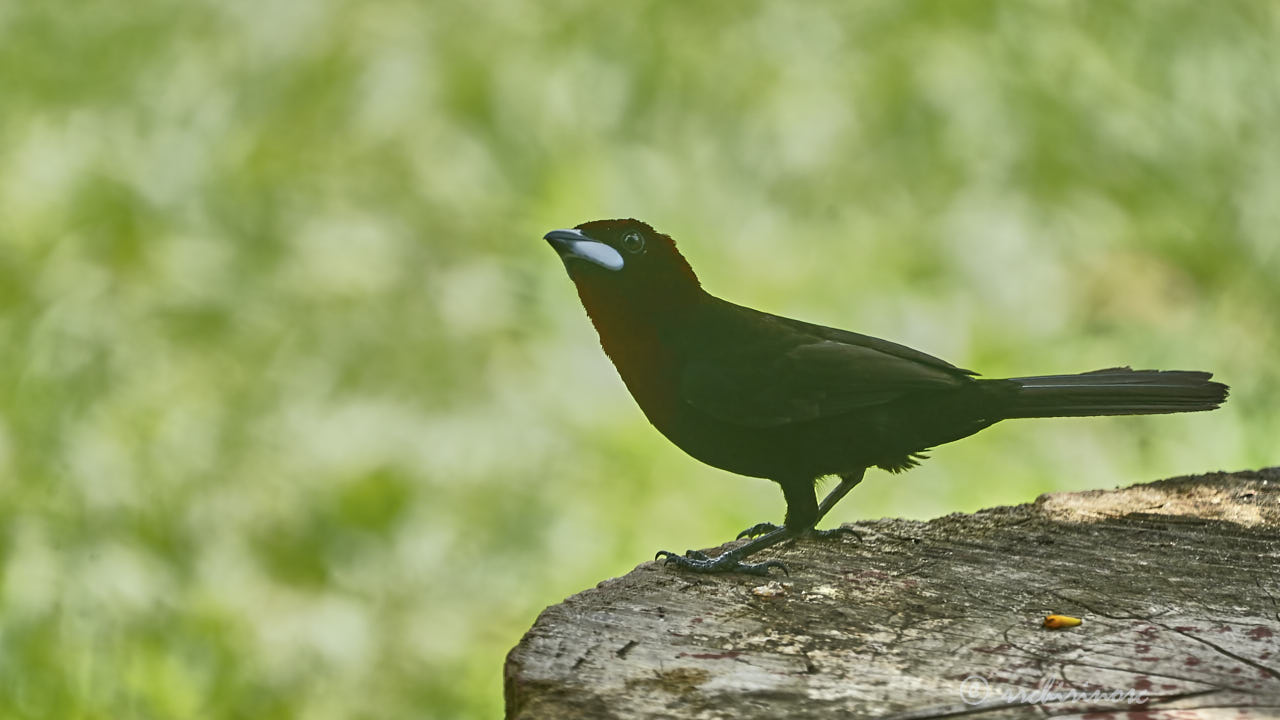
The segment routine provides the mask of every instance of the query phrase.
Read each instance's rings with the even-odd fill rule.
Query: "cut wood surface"
[[[1116,490],[1044,495],[1031,504],[950,515],[927,522],[887,519],[847,525],[861,536],[802,540],[763,555],[786,562],[789,576],[697,575],[651,562],[546,609],[506,660],[507,717],[516,718],[1001,718],[1280,718],[1280,467],[1257,471],[1182,477]],[[1081,625],[1052,631],[1042,626],[1048,613],[1082,618]]]

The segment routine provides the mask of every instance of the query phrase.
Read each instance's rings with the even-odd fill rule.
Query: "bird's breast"
[[[602,347],[617,369],[622,380],[651,423],[666,435],[673,426],[682,405],[679,395],[679,359],[674,351],[666,345],[656,328],[642,324],[630,328],[625,332],[612,332],[607,328],[598,328]]]

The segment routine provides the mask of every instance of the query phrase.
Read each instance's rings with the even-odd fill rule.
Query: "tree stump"
[[[927,522],[885,519],[848,525],[859,535],[798,541],[768,555],[787,564],[789,576],[697,575],[651,562],[546,609],[508,657],[504,674],[508,718],[921,718],[1129,717],[1158,718],[1280,718],[1280,467],[1258,471],[1182,477],[1117,490],[1043,495],[1031,504],[950,515]],[[1080,626],[1052,630],[1043,626],[1048,613],[1082,618]]]

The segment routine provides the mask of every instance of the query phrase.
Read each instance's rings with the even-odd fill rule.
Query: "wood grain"
[[[1045,495],[1030,504],[947,516],[927,522],[887,519],[849,525],[861,536],[799,541],[772,553],[792,570],[771,580],[741,575],[698,576],[649,562],[545,610],[508,658],[504,677],[509,718],[1015,718],[1031,717],[1280,718],[1280,467],[1260,471],[1176,478],[1118,490]],[[1050,612],[1083,618],[1079,627],[1051,631],[1041,625]]]

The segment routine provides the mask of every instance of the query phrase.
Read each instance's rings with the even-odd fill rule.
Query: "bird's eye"
[[[633,253],[638,253],[644,249],[644,238],[640,233],[632,231],[627,233],[622,236],[621,241],[622,248],[628,252]]]

